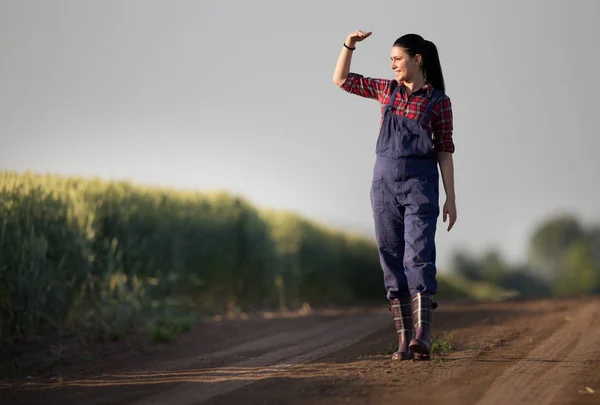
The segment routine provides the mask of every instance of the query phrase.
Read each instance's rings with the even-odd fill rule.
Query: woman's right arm
[[[343,47],[338,59],[333,77],[333,82],[338,86],[342,86],[349,74],[352,55],[353,51],[345,47]],[[369,37],[373,33],[359,30],[349,34],[344,44],[353,49],[358,41],[359,42]]]
[[[343,47],[336,66],[333,77],[333,82],[346,92],[382,102],[389,93],[391,80],[366,77],[356,73],[350,73],[350,66],[353,51],[345,47]],[[359,42],[370,36],[372,32],[367,32],[359,30],[350,34],[344,43],[353,49],[358,41]]]

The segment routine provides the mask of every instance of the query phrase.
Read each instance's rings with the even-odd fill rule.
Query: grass
[[[431,354],[434,355],[441,356],[445,355],[449,353],[453,350],[453,345],[451,344],[451,340],[445,340],[438,338],[434,338],[431,342]],[[392,354],[398,350],[398,343],[390,343],[382,350],[382,354],[388,355]],[[447,339],[451,339],[454,335],[450,335]],[[442,358],[437,358],[440,360]]]
[[[165,344],[171,342],[173,338],[173,331],[167,327],[157,325],[159,326],[153,326],[150,331],[150,341],[156,344],[161,343]]]
[[[398,349],[398,344],[396,343],[389,343],[387,347],[383,350],[383,354],[390,355],[397,351]]]
[[[86,350],[82,357],[85,362],[90,362],[94,360],[94,358],[92,354],[88,351]]]
[[[432,341],[431,348],[431,353],[434,354],[439,355],[443,355],[448,353],[453,350],[452,349],[452,345],[447,341],[439,339],[435,339]]]
[[[152,343],[164,343],[162,344],[170,343],[174,338],[177,335],[189,332],[196,322],[195,318],[182,316],[180,317],[176,317],[169,319],[160,319],[149,325],[149,338]]]

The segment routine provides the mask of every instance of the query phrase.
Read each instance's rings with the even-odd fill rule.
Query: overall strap
[[[393,104],[395,100],[399,90],[399,87],[397,81],[393,80],[390,85],[392,92],[390,98],[390,100],[386,106],[386,110],[388,108],[393,108]]]
[[[424,113],[423,119],[430,118],[429,116],[432,110],[435,105],[444,95],[444,93],[438,90],[434,90],[432,94],[427,107]]]

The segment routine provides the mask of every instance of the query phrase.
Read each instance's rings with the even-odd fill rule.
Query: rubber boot
[[[392,313],[398,337],[398,350],[392,354],[392,360],[410,360],[410,355],[409,342],[411,341],[413,334],[412,310],[410,297],[406,297],[404,298],[391,300],[391,305],[390,309]]]
[[[418,293],[411,296],[415,332],[415,336],[410,342],[409,348],[415,360],[430,360],[430,353],[431,349],[430,344],[430,332],[433,316],[433,311],[437,305],[433,299],[433,295],[426,293]]]

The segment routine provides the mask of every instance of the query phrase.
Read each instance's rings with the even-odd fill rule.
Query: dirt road
[[[34,376],[22,384],[6,381],[0,391],[0,404],[28,404],[143,405],[166,404],[190,405],[199,404],[393,404],[397,403],[456,404],[600,404],[600,300],[582,300],[490,303],[482,304],[441,302],[434,319],[435,337],[441,344],[448,343],[452,349],[435,355],[430,362],[391,362],[390,349],[395,337],[390,313],[384,308],[313,314],[296,318],[225,321],[199,325],[170,346],[143,345],[140,341],[121,342],[97,352],[102,359],[57,367],[53,376]]]

